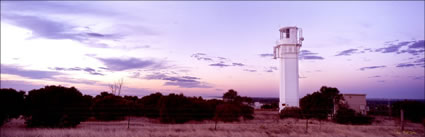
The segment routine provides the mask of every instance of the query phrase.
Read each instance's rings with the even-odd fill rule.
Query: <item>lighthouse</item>
[[[279,112],[286,107],[299,107],[299,80],[298,59],[298,55],[304,39],[302,36],[302,29],[294,26],[292,27],[284,27],[279,29],[280,35],[280,39],[276,42],[276,46],[274,48],[274,58],[280,61],[280,74],[279,108]]]

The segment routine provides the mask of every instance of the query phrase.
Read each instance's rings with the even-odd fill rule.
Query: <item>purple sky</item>
[[[201,1],[196,2],[169,1],[151,2],[133,1],[129,2],[101,1],[85,2],[81,1],[61,2],[33,1],[23,2],[1,1],[1,87],[28,90],[52,84],[57,85],[74,86],[84,93],[94,95],[102,91],[108,91],[107,85],[122,78],[124,82],[123,94],[143,96],[154,92],[171,93],[181,93],[191,96],[220,96],[229,89],[234,89],[244,96],[261,97],[278,97],[279,88],[278,61],[272,59],[273,46],[279,37],[278,28],[286,26],[297,26],[303,29],[305,39],[300,54],[300,96],[319,90],[324,85],[338,88],[343,93],[366,93],[368,98],[391,98],[424,99],[425,66],[424,21],[424,1],[386,2],[351,1],[347,2],[311,2],[269,1],[265,2],[255,1],[245,2],[241,1],[223,2]]]

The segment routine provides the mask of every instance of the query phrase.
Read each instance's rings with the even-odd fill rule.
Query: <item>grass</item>
[[[267,111],[255,111],[255,118],[254,120],[231,123],[219,123],[216,130],[214,130],[214,121],[192,122],[184,124],[160,124],[158,120],[154,120],[145,118],[132,118],[130,129],[127,129],[127,121],[103,122],[91,121],[83,122],[75,128],[60,129],[40,128],[26,128],[22,119],[13,120],[2,127],[0,137],[196,137],[200,136],[205,137],[225,137],[229,136],[240,137],[278,137],[282,136],[297,137],[377,137],[424,137],[424,128],[421,124],[409,123],[406,124],[405,131],[401,132],[396,120],[389,120],[382,117],[378,117],[376,122],[371,125],[346,125],[336,124],[329,121],[322,121],[321,124],[316,120],[309,120],[309,128],[307,134],[305,131],[305,120],[289,119],[281,120],[277,119],[277,112]]]

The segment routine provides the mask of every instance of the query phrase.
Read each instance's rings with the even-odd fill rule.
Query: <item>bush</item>
[[[7,122],[11,119],[13,118],[17,118],[23,113],[24,107],[24,98],[25,92],[22,91],[18,92],[14,89],[0,89],[0,126]]]
[[[403,101],[399,101],[394,103],[392,107],[392,115],[396,117],[400,117],[400,109],[403,109],[404,111],[404,116],[406,120],[409,120],[416,123],[420,123],[423,118],[425,118],[425,103],[417,101],[414,101],[407,100]]]
[[[253,115],[254,111],[254,108],[250,106],[246,105],[243,105],[242,103],[241,108],[241,114],[245,121],[246,120],[250,120],[254,119]]]
[[[263,104],[261,107],[261,109],[278,109],[279,108],[278,103],[272,103],[270,104]]]
[[[68,88],[60,86],[46,86],[43,88],[29,91],[29,93],[26,99],[26,104],[28,109],[25,115],[26,121],[27,126],[32,127],[74,127],[87,118],[87,115],[89,111],[89,105],[80,92],[74,87]]]
[[[161,97],[159,107],[160,105],[160,121],[164,123],[184,123],[191,120],[202,121],[200,120],[211,119],[214,115],[214,110],[213,106],[208,103],[200,97],[199,98],[193,97],[186,97],[181,94],[179,95],[173,94],[169,94],[171,95]]]
[[[300,99],[300,106],[302,110],[302,111],[306,117],[311,118],[309,117],[320,119],[326,119],[328,118],[328,114],[333,114],[334,102],[339,102],[343,99],[342,96],[337,88],[322,86],[320,90],[320,91],[315,92],[312,94],[307,94],[307,95]]]
[[[241,113],[241,109],[237,104],[227,103],[223,103],[225,104],[221,104],[216,107],[215,115],[214,119],[217,121],[230,122],[239,121],[240,113]]]
[[[280,117],[281,119],[288,118],[303,118],[301,109],[298,107],[285,107],[280,113]]]
[[[160,109],[159,102],[160,100],[163,95],[160,93],[155,93],[147,96],[142,97],[141,99],[137,101],[137,107],[140,111],[140,113],[139,115],[145,116],[149,118],[158,118],[160,114]]]
[[[123,120],[129,113],[129,109],[128,102],[124,99],[122,97],[111,94],[106,92],[102,92],[101,95],[99,95],[94,98],[94,102],[92,106],[92,109],[94,116],[97,120],[108,121],[119,120]]]
[[[337,113],[334,118],[335,122],[342,124],[350,124],[359,125],[370,124],[373,122],[374,118],[369,116],[364,115],[357,113],[352,109],[350,109],[346,107],[342,107],[337,110]]]

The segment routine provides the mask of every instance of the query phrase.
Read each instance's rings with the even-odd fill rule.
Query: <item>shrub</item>
[[[281,119],[288,118],[303,118],[301,109],[298,107],[285,107],[280,113],[280,117]]]
[[[216,109],[214,119],[217,121],[230,122],[239,121],[240,114],[241,112],[241,108],[236,104],[229,103],[225,103],[217,106]]]
[[[425,118],[425,103],[418,101],[405,100],[403,101],[399,101],[394,103],[392,107],[392,115],[396,117],[400,117],[400,109],[403,109],[404,111],[404,116],[406,120],[409,120],[416,123],[420,123],[423,118]]]
[[[320,90],[320,91],[315,92],[312,94],[308,94],[304,97],[300,99],[300,106],[302,110],[302,111],[308,118],[311,117],[319,119],[326,119],[328,118],[328,114],[332,114],[335,102],[339,102],[343,99],[342,96],[337,88],[322,86]]]
[[[114,95],[106,92],[102,92],[101,95],[96,96],[94,99],[93,106],[92,104],[92,109],[94,116],[97,120],[107,121],[118,120],[123,120],[125,117],[129,112],[127,104],[128,104],[126,100],[119,96]]]
[[[26,104],[28,109],[26,114],[25,114],[27,126],[32,127],[73,127],[77,125],[86,118],[89,111],[89,105],[80,92],[74,87],[68,88],[60,86],[46,86],[43,88],[29,91],[29,93],[26,99]]]
[[[278,109],[279,108],[278,103],[271,103],[269,104],[263,104],[261,107],[261,109]]]
[[[254,108],[250,106],[246,105],[243,105],[242,103],[241,110],[241,114],[245,121],[246,120],[250,120],[254,119],[253,115],[254,111]]]
[[[142,97],[141,99],[137,101],[137,107],[140,111],[140,114],[138,115],[142,115],[145,116],[149,118],[155,118],[159,117],[160,113],[160,109],[159,102],[161,98],[163,95],[160,93],[155,93],[147,96]]]
[[[200,97],[199,98],[193,97],[186,97],[181,94],[179,95],[173,94],[169,94],[171,95],[161,97],[159,105],[160,107],[160,121],[164,123],[184,123],[191,120],[202,121],[200,120],[211,119],[214,115],[214,109],[212,105],[211,105]]]
[[[337,113],[334,118],[335,122],[342,124],[353,124],[357,125],[370,124],[373,122],[374,118],[369,116],[364,115],[357,113],[352,109],[350,109],[346,107],[342,107],[337,110]]]
[[[24,107],[24,98],[25,92],[22,91],[18,92],[14,89],[2,89],[4,88],[0,89],[0,126],[7,122],[11,119],[13,118],[17,118],[23,113]]]

